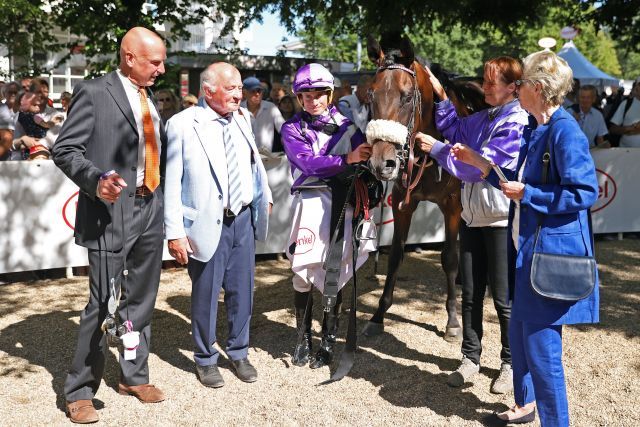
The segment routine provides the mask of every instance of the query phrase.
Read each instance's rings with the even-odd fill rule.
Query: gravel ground
[[[360,337],[356,364],[350,375],[340,382],[319,386],[329,375],[329,369],[310,370],[289,365],[295,334],[288,261],[260,260],[258,264],[250,358],[259,371],[259,381],[249,385],[237,380],[225,359],[219,363],[227,385],[220,389],[206,389],[197,382],[192,361],[189,316],[190,283],[185,269],[164,270],[153,322],[153,346],[150,358],[151,380],[169,396],[162,404],[143,405],[131,397],[117,395],[118,368],[115,353],[108,354],[105,378],[94,400],[102,423],[109,425],[385,425],[466,426],[486,424],[485,417],[512,404],[512,396],[491,395],[489,387],[500,366],[498,325],[491,301],[485,301],[485,336],[481,372],[474,384],[456,390],[445,385],[448,372],[456,368],[460,357],[459,344],[449,344],[442,339],[446,318],[444,307],[444,277],[439,267],[439,252],[429,250],[407,255],[383,335],[375,338]],[[640,418],[640,338],[639,314],[640,240],[597,243],[600,268],[602,305],[600,325],[564,328],[565,360],[572,426],[638,426]],[[0,285],[0,425],[66,425],[62,387],[72,356],[78,320],[87,298],[86,277]],[[359,304],[359,331],[374,311],[385,277],[373,275],[372,259],[362,268]],[[224,342],[226,321],[219,321],[220,342]],[[380,271],[387,264],[383,254]],[[315,320],[322,315],[316,306]],[[225,319],[225,311],[220,309],[220,319]]]

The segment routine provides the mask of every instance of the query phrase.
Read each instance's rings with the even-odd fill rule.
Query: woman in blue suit
[[[599,295],[597,282],[593,292],[587,297],[576,302],[563,302],[543,297],[534,292],[529,281],[537,226],[541,224],[538,252],[577,255],[593,255],[592,232],[587,212],[599,196],[594,164],[590,155],[588,142],[575,120],[561,107],[564,96],[572,87],[572,73],[566,62],[550,51],[530,54],[524,61],[523,79],[518,82],[520,103],[530,114],[530,124],[524,130],[516,172],[502,170],[510,181],[501,183],[490,162],[466,146],[458,144],[452,148],[452,155],[481,169],[492,184],[501,188],[506,196],[512,200],[509,217],[509,279],[512,308],[510,336],[513,363],[515,407],[496,415],[502,420],[513,424],[534,421],[536,404],[542,426],[569,426],[568,405],[562,360],[562,324],[595,323],[599,322]],[[547,184],[542,184],[543,156],[548,144],[551,157]]]

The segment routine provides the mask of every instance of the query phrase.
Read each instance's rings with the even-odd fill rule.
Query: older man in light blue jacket
[[[255,239],[265,240],[272,199],[265,170],[258,153],[251,129],[248,112],[240,108],[242,84],[238,69],[226,63],[215,63],[208,67],[202,74],[202,89],[204,96],[195,107],[185,110],[171,118],[167,124],[168,145],[165,190],[165,232],[170,253],[179,263],[187,265],[192,282],[192,330],[195,347],[194,356],[197,376],[202,384],[209,387],[222,387],[224,381],[217,367],[219,353],[214,346],[216,339],[217,300],[221,288],[225,288],[225,300],[229,330],[226,351],[239,378],[247,383],[257,380],[257,370],[248,362],[249,327],[253,303],[255,256]]]

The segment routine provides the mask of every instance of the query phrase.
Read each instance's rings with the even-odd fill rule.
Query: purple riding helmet
[[[334,78],[330,72],[323,65],[316,63],[311,63],[305,65],[298,69],[295,76],[293,84],[293,90],[296,95],[302,92],[320,90],[329,90],[333,92],[334,86]]]

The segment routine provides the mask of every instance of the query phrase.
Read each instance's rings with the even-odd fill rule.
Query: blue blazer
[[[167,122],[167,163],[165,185],[165,238],[168,240],[187,237],[194,252],[190,257],[203,262],[209,261],[217,249],[223,222],[223,193],[228,188],[226,168],[221,162],[226,162],[224,148],[221,141],[215,141],[216,129],[214,123],[218,117],[205,103],[202,97],[198,104],[175,115]],[[269,205],[272,201],[272,195],[268,183],[267,175],[256,146],[249,120],[249,112],[242,108],[233,113],[233,118],[237,123],[252,151],[255,162],[252,166],[253,180],[253,200],[251,206],[252,220],[255,240],[266,240],[268,228]]]
[[[538,251],[548,253],[578,255],[593,255],[593,249],[587,211],[596,202],[598,195],[598,185],[593,161],[589,151],[588,141],[571,115],[560,107],[546,125],[537,126],[534,118],[530,115],[530,123],[523,133],[516,172],[506,169],[502,170],[509,179],[517,180],[517,171],[523,168],[524,195],[521,200],[518,244],[519,248],[516,252],[512,237],[515,203],[511,203],[509,215],[508,236],[509,283],[512,302],[512,319],[525,322],[550,325],[585,323],[595,323],[599,321],[599,290],[597,281],[593,293],[588,297],[575,303],[556,301],[539,296],[531,289],[530,280],[531,265],[534,249],[535,234],[539,218],[542,224],[538,245]],[[542,184],[542,158],[549,142],[551,159],[547,184]],[[492,171],[487,179],[495,186],[499,187],[497,175]]]

